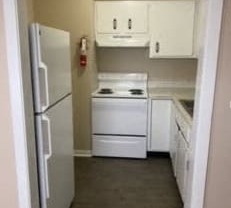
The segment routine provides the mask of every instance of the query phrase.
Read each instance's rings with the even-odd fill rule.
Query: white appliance
[[[32,76],[34,100],[34,107],[36,127],[36,135],[39,176],[40,198],[41,208],[65,208],[69,207],[74,197],[74,178],[73,149],[73,135],[72,112],[71,77],[70,52],[69,33],[64,31],[36,24],[32,24],[30,30],[31,51],[32,59]]]
[[[99,73],[99,89],[92,93],[92,152],[93,156],[125,157],[134,158],[146,158],[147,136],[147,74],[131,74],[109,73]]]

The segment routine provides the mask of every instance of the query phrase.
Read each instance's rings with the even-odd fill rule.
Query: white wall
[[[188,208],[204,208],[204,199],[207,167],[211,128],[211,123],[213,107],[215,84],[216,75],[219,44],[222,9],[222,0],[219,1],[215,0],[200,0],[200,11],[199,16],[201,22],[199,30],[200,30],[198,69],[196,87],[196,96],[194,108],[194,116],[192,133],[191,138],[191,151],[189,157],[190,162],[189,175],[189,187],[190,197],[187,199],[185,207]]]
[[[230,208],[231,204],[231,199],[230,195],[231,191],[231,182],[230,178],[231,174],[231,165],[230,161],[231,155],[231,144],[230,140],[231,136],[231,111],[230,107],[231,95],[230,91],[231,87],[231,69],[230,71],[231,63],[230,55],[231,53],[231,15],[230,11],[231,5],[231,1],[224,1],[224,7],[222,27],[219,56],[217,73],[216,84],[214,107],[212,122],[211,143],[210,147],[208,168],[207,177],[206,189],[205,202],[205,208],[215,208],[219,207],[226,208]]]

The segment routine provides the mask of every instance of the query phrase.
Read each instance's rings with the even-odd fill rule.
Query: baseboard
[[[74,155],[72,156],[77,157],[92,157],[91,150],[74,150]]]

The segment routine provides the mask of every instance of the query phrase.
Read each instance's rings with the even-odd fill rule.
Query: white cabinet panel
[[[156,1],[151,4],[150,13],[150,31],[151,35],[150,48],[150,58],[167,57],[185,57],[193,55],[193,41],[194,19],[194,1]]]
[[[169,141],[170,135],[170,122],[171,104],[172,100],[152,100],[151,103],[151,111],[149,139],[150,137],[150,151],[154,151],[167,152],[169,151],[169,147],[170,139]]]
[[[183,136],[182,132],[179,132],[178,137],[177,157],[176,166],[176,178],[180,193],[183,201],[184,201],[185,197],[187,180],[188,164],[188,149],[187,144]]]
[[[96,5],[96,28],[97,32],[102,33],[143,33],[147,32],[148,17],[147,10],[147,4],[145,3],[135,2],[129,1],[131,2],[97,2]]]
[[[178,186],[182,200],[185,201],[185,200],[187,196],[188,174],[189,168],[189,159],[188,157],[190,150],[189,142],[190,138],[190,132],[191,130],[189,124],[185,121],[184,116],[182,116],[180,111],[176,108],[175,109],[175,116],[174,114],[175,120],[175,124],[173,125],[177,125],[177,131],[175,135],[175,137],[171,136],[170,143],[170,152],[172,152],[171,157]],[[174,156],[174,152],[175,154],[175,159]],[[174,145],[177,144],[177,146]]]
[[[96,1],[95,4],[95,24],[96,42],[98,46],[107,47],[141,47],[148,46],[149,41],[148,24],[148,6],[147,2],[129,1]]]
[[[96,5],[96,31],[99,33],[120,33],[122,30],[122,15],[120,15],[120,12],[124,13],[123,12],[123,4],[119,3],[119,2],[115,4],[114,3],[106,2],[97,2]]]
[[[124,31],[128,33],[144,33],[148,32],[148,19],[147,4],[143,3],[137,3],[139,2],[133,3],[131,3],[127,2],[125,7],[124,20],[123,18],[124,24]]]
[[[170,155],[172,163],[174,175],[176,176],[176,154],[177,150],[178,134],[178,124],[177,126],[175,115],[176,117],[176,110],[174,105],[172,102],[171,107],[171,111],[170,128]]]

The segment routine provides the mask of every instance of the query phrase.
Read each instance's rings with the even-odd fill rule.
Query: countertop
[[[149,88],[148,91],[148,95],[150,99],[171,99],[175,105],[175,106],[184,118],[184,119],[191,127],[192,123],[192,118],[182,105],[179,100],[183,99],[194,100],[195,90],[195,88],[160,88],[157,87],[153,88]]]

